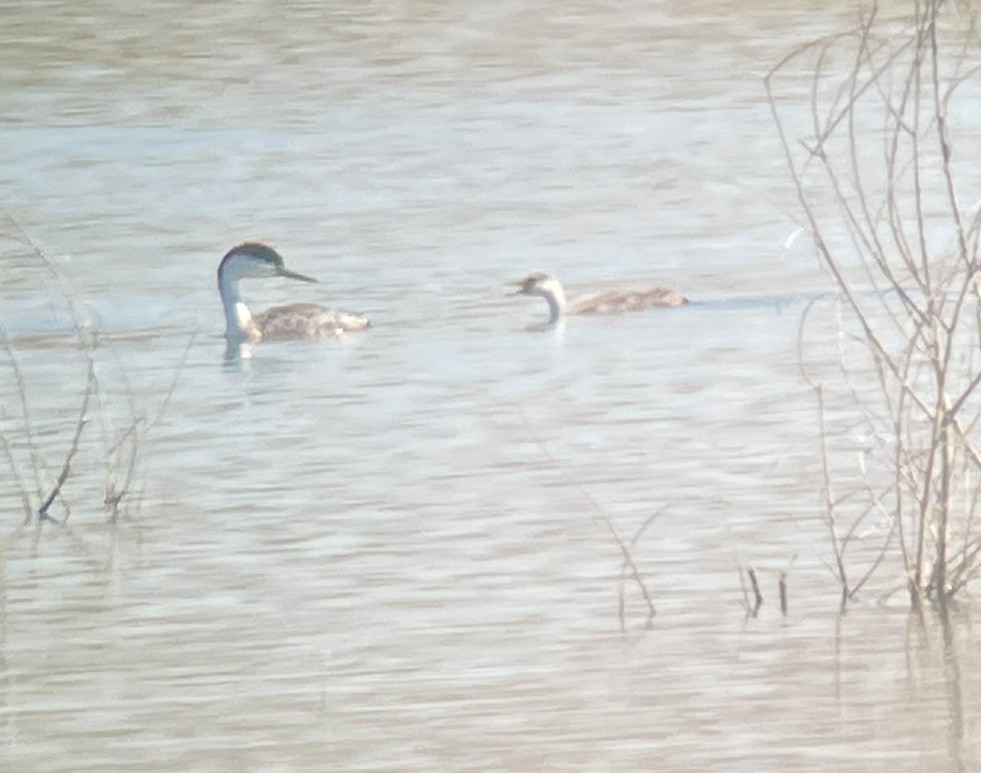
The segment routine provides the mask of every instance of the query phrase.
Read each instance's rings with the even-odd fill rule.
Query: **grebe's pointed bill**
[[[293,271],[281,266],[276,268],[276,273],[278,276],[311,283],[319,283],[318,279]]]

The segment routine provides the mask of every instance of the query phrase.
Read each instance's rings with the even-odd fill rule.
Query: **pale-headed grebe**
[[[284,277],[306,282],[318,282],[314,278],[286,269],[282,255],[272,248],[257,242],[246,242],[233,247],[223,258],[217,271],[218,285],[226,321],[225,338],[232,344],[277,340],[334,338],[370,327],[370,321],[364,316],[326,308],[312,303],[300,303],[271,307],[253,316],[241,298],[238,283],[242,278]]]
[[[688,299],[673,290],[658,287],[633,290],[612,290],[585,296],[567,302],[562,286],[555,277],[546,273],[536,272],[528,275],[515,283],[517,289],[511,295],[530,295],[543,297],[549,305],[550,313],[548,324],[555,324],[563,315],[618,314],[660,307],[677,307],[689,303]]]

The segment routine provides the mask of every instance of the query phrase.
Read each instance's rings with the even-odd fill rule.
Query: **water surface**
[[[20,528],[20,501],[4,466],[2,761],[11,770],[784,770],[969,770],[977,756],[977,644],[968,620],[958,621],[954,640],[909,621],[902,593],[879,605],[872,593],[840,619],[821,522],[815,398],[800,376],[796,330],[805,305],[829,289],[803,239],[792,240],[794,202],[760,77],[791,46],[852,23],[851,5],[694,3],[681,7],[400,2],[291,5],[167,2],[145,9],[107,0],[83,5],[7,3],[0,63],[1,315],[24,379],[45,484],[57,475],[78,419],[86,371],[66,295],[103,338],[97,353],[100,390],[66,489],[68,527]],[[251,362],[225,365],[214,273],[222,252],[243,238],[267,239],[322,286],[253,281],[245,290],[258,307],[295,297],[369,313],[377,327],[352,342],[261,346]],[[535,268],[556,272],[574,293],[630,282],[671,284],[696,301],[686,308],[613,319],[577,319],[548,334],[524,330],[546,314],[540,301],[503,297],[509,282]],[[102,508],[108,451],[139,415],[139,465],[115,526]],[[25,485],[34,488],[16,380],[4,357],[3,417]],[[636,584],[622,581],[621,555],[610,526],[626,541],[647,524],[632,553],[658,611],[650,625]],[[759,618],[746,620],[739,571],[752,564],[760,575],[767,601]],[[776,579],[786,570],[792,595],[787,619],[776,609]],[[24,237],[46,252],[64,287]],[[806,100],[806,77],[786,99]]]

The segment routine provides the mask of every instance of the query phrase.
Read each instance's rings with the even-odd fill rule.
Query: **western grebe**
[[[547,301],[550,310],[549,325],[556,323],[562,315],[618,314],[660,307],[678,307],[690,302],[676,291],[658,287],[634,290],[611,290],[581,297],[567,302],[562,286],[555,277],[547,273],[535,272],[516,282],[517,289],[510,294],[515,295],[530,295],[543,297]]]
[[[314,278],[286,269],[282,255],[272,248],[257,242],[246,242],[233,247],[223,258],[217,271],[218,285],[226,321],[225,336],[230,345],[275,340],[336,338],[350,332],[363,330],[372,324],[364,316],[326,308],[312,303],[298,303],[272,307],[253,316],[240,296],[238,284],[241,279],[279,276],[306,282],[318,282]]]

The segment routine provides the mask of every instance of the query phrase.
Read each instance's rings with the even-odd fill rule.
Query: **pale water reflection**
[[[937,623],[911,621],[900,596],[880,607],[872,595],[840,619],[819,523],[815,403],[799,374],[795,335],[803,307],[828,289],[802,239],[786,247],[793,203],[759,77],[789,46],[847,24],[851,6],[693,3],[684,7],[396,2],[271,7],[262,3],[156,3],[151,10],[106,0],[80,5],[7,3],[0,61],[0,186],[3,207],[53,258],[101,332],[99,405],[113,426],[87,428],[71,481],[69,527],[19,528],[20,502],[3,466],[2,766],[12,770],[971,770],[979,757],[977,643],[968,611],[958,612],[948,640]],[[85,370],[60,288],[13,225],[0,228],[2,319],[25,380],[44,465],[56,476],[78,414]],[[223,251],[246,237],[270,240],[295,270],[318,276],[325,286],[269,281],[244,288],[257,307],[302,299],[365,311],[377,327],[345,343],[260,346],[250,361],[226,366],[215,271]],[[505,296],[509,283],[534,269],[554,271],[574,292],[635,282],[672,285],[694,301],[687,307],[609,319],[569,319],[560,331],[527,332],[543,309]],[[106,445],[135,415],[147,418],[130,504],[112,528],[103,511]],[[619,631],[620,552],[589,500],[597,502],[625,541],[657,512],[633,551],[659,612],[648,630],[638,588],[626,581],[625,634]],[[768,598],[759,619],[745,620],[738,569],[755,565]],[[20,425],[16,380],[3,372],[3,428]],[[775,609],[775,582],[784,570],[790,581],[790,617]],[[14,449],[32,489],[23,443]]]

